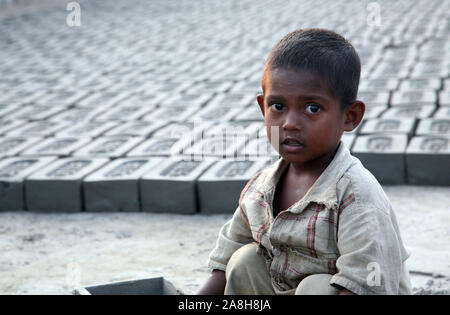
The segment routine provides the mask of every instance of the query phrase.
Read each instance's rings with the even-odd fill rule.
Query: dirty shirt
[[[228,261],[233,253],[243,245],[256,242],[263,251],[275,291],[288,291],[296,288],[302,279],[309,275],[323,273],[333,274],[329,285],[345,288],[357,294],[411,294],[409,274],[405,262],[409,255],[403,244],[394,211],[382,188],[375,178],[341,142],[332,161],[305,195],[290,207],[273,217],[272,204],[277,183],[289,164],[282,158],[258,173],[249,181],[241,193],[238,206],[232,217],[221,229],[215,247],[208,257],[208,268],[225,271]]]

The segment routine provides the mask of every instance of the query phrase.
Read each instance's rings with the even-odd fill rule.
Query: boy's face
[[[325,80],[307,71],[284,68],[277,68],[272,70],[266,69],[263,80],[263,93],[256,98],[263,113],[269,139],[275,148],[279,147],[279,153],[287,161],[305,167],[311,163],[319,168],[321,163],[327,163],[334,153],[344,130],[349,131],[345,111],[341,109],[339,100],[333,96]],[[278,129],[279,135],[279,140],[271,138],[271,127]]]

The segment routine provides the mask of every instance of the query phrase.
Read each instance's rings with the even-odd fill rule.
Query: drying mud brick
[[[233,121],[259,121],[263,122],[264,121],[264,117],[259,107],[257,106],[253,106],[246,108],[239,113],[235,116],[233,117]]]
[[[220,159],[235,158],[237,151],[241,149],[245,144],[248,137],[244,136],[234,136],[228,137],[218,136],[216,137],[206,137],[192,144],[192,146],[188,147],[183,150],[183,156],[186,158],[190,158],[194,160],[205,159],[213,159],[217,160]]]
[[[406,183],[405,153],[408,139],[406,135],[373,134],[371,135],[358,136],[355,141],[352,150],[353,155],[357,157],[362,163],[377,179],[382,184],[402,184]]]
[[[441,107],[434,113],[433,118],[440,119],[450,119],[450,107]]]
[[[450,135],[450,118],[432,118],[428,119],[422,119],[417,126],[416,135]]]
[[[240,194],[246,184],[257,172],[274,162],[269,159],[260,159],[256,161],[219,161],[214,165],[198,179],[198,188],[200,208],[201,213],[215,214],[218,213],[233,213],[238,205]]]
[[[249,141],[238,150],[237,155],[237,159],[253,160],[257,160],[261,158],[272,158],[277,159],[279,156],[279,154],[274,148],[269,141],[267,137],[260,138],[254,138]]]
[[[211,124],[206,122],[202,122],[199,124],[192,122],[172,122],[157,130],[156,129],[152,135],[152,138],[176,138],[189,137],[193,139],[197,139],[202,137],[204,131],[208,129]]]
[[[388,133],[395,134],[405,134],[409,136],[409,137],[413,136],[416,123],[416,118],[377,118],[375,119],[371,119],[365,120],[360,130],[360,135],[369,134],[384,134]]]
[[[405,80],[400,83],[399,90],[402,91],[414,91],[418,90],[423,91],[427,91],[439,90],[441,86],[441,80],[436,78],[423,78],[419,79],[415,78],[417,79],[411,79]]]
[[[109,122],[87,121],[83,121],[69,127],[57,133],[56,136],[65,137],[89,137],[94,138],[98,137],[102,135],[109,130],[119,125],[119,123],[111,121]]]
[[[58,121],[43,120],[39,121],[30,122],[18,128],[12,130],[7,133],[8,136],[16,136],[45,137],[54,135],[58,132],[69,127],[70,123],[66,122]]]
[[[17,136],[19,137],[6,137],[0,138],[0,158],[5,157],[9,157],[17,155],[26,149],[37,143],[43,139],[39,137],[23,137]]]
[[[0,120],[0,135],[2,135],[8,133],[9,131],[14,129],[25,125],[26,123],[27,125],[27,121],[23,120]]]
[[[387,106],[389,101],[389,96],[390,96],[389,92],[368,92],[362,91],[358,93],[358,99],[362,101],[366,104],[367,107],[378,106]]]
[[[423,185],[450,185],[450,174],[449,170],[450,160],[450,135],[425,135],[412,138],[408,146],[406,153],[406,163],[407,167],[408,181],[410,184]]]
[[[182,153],[183,149],[187,147],[191,144],[192,140],[188,136],[186,139],[182,138],[176,138],[154,137],[144,141],[132,150],[126,155],[129,157],[158,157],[156,156],[164,157],[177,157]]]
[[[399,84],[399,80],[396,78],[383,78],[381,79],[369,79],[363,80],[360,82],[359,91],[364,92],[368,91],[367,92],[371,91],[374,92],[393,91],[397,88]]]
[[[82,182],[83,178],[108,162],[108,159],[99,158],[95,159],[89,158],[63,158],[56,161],[29,176],[25,181],[26,206],[30,211],[61,212],[76,212],[83,210]]]
[[[73,107],[55,115],[51,117],[50,120],[68,121],[73,123],[85,121],[86,122],[93,119],[99,115],[103,112],[107,110],[107,107]]]
[[[190,117],[197,113],[200,107],[188,107],[180,105],[178,106],[173,106],[161,107],[156,109],[152,111],[148,114],[142,117],[142,120],[159,121],[186,121]]]
[[[436,106],[432,105],[413,105],[409,106],[403,106],[393,107],[389,109],[380,116],[383,118],[419,118],[421,119],[430,117],[436,111]]]
[[[197,195],[197,179],[215,162],[211,161],[199,161],[167,160],[142,176],[140,182],[140,189],[142,206],[142,210],[148,212],[181,213],[196,213],[198,208]]]
[[[101,157],[116,158],[125,156],[129,151],[145,140],[144,138],[140,137],[100,137],[93,141],[89,144],[78,150],[73,153],[73,156],[96,157]]]
[[[439,105],[442,106],[446,106],[446,107],[450,106],[450,83],[449,85],[445,90],[439,91]]]
[[[237,121],[229,122],[218,123],[205,130],[203,134],[206,137],[215,137],[220,136],[224,137],[241,136],[245,136],[248,138],[252,138],[256,137],[260,128],[264,126],[263,122],[238,121]]]
[[[47,138],[38,144],[33,146],[21,153],[21,155],[53,156],[66,157],[71,155],[74,151],[86,145],[93,140],[90,138],[86,138],[68,137],[64,138],[54,137],[50,137],[52,138]]]
[[[139,185],[139,179],[142,175],[161,163],[164,159],[125,158],[114,160],[95,172],[84,178],[83,183],[84,198],[85,210],[94,212],[99,211],[131,211],[135,212],[140,211]]]
[[[414,90],[412,91],[394,91],[391,100],[391,106],[400,106],[421,105],[437,105],[437,92],[428,90],[426,91]]]
[[[54,157],[17,157],[7,158],[0,161],[0,211],[25,210],[24,181],[27,176],[45,166],[56,159]]]
[[[214,104],[209,105],[199,110],[193,115],[187,118],[188,121],[203,121],[210,122],[208,121],[220,122],[229,121],[241,112],[242,109],[233,105],[223,105],[219,106]]]
[[[155,131],[159,130],[165,126],[167,122],[161,122],[147,121],[138,120],[134,121],[130,121],[122,124],[105,133],[106,136],[138,136],[146,138],[150,137]]]
[[[34,104],[33,106],[29,105],[22,108],[13,114],[8,116],[13,119],[26,120],[33,121],[44,120],[48,119],[57,114],[63,112],[68,108],[61,106],[40,105]]]
[[[381,106],[366,107],[365,112],[363,118],[365,120],[373,118],[377,118],[381,116],[388,108],[387,104],[383,106],[379,105]]]
[[[108,110],[95,117],[95,120],[102,121],[114,121],[118,120],[123,121],[131,121],[140,119],[141,117],[145,115],[153,109],[147,106],[148,107],[137,105],[121,105]]]

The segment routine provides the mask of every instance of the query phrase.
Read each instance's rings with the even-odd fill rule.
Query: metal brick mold
[[[73,295],[177,295],[181,293],[177,290],[171,282],[161,277],[155,277],[157,278],[142,279],[108,283],[77,288],[73,290]]]

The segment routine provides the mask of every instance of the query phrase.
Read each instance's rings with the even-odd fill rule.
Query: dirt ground
[[[205,264],[208,254],[214,246],[218,230],[232,215],[178,215],[143,213],[83,213],[61,214],[18,212],[1,212],[0,220],[0,294],[71,294],[73,287],[111,282],[163,276],[185,294],[194,294],[210,274]],[[415,294],[450,294],[450,187],[389,186],[384,188],[396,210],[404,242],[412,253],[409,262]]]

